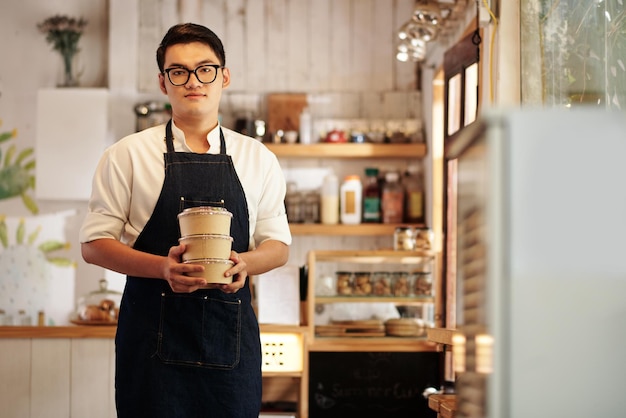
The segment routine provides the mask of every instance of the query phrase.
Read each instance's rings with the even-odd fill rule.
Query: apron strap
[[[172,125],[172,119],[171,119],[167,122],[166,129],[166,133],[165,140],[168,154],[169,153],[174,153],[173,137],[171,123]]]

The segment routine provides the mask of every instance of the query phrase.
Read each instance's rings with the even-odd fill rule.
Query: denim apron
[[[173,293],[165,280],[128,276],[123,295],[116,337],[116,405],[119,418],[170,418],[217,417],[258,418],[261,404],[261,352],[258,323],[252,307],[249,282],[235,294],[227,294],[217,289],[202,289],[189,294]],[[232,213],[231,233],[235,252],[248,251],[249,233],[248,209],[244,191],[226,148],[223,132],[220,127],[220,154],[175,153],[170,120],[166,127],[165,179],[154,212],[136,241],[134,249],[160,255],[167,255],[170,247],[178,244],[180,233],[177,216],[185,207],[222,205]]]

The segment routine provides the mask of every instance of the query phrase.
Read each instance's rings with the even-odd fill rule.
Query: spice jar
[[[414,272],[414,294],[421,296],[432,296],[432,272]]]
[[[319,212],[320,204],[320,194],[316,191],[312,191],[305,192],[303,199],[302,219],[304,223],[320,223],[320,216]]]
[[[415,230],[414,237],[414,248],[418,250],[429,250],[432,248],[434,239],[434,233],[431,229],[427,228],[420,228]]]
[[[330,275],[325,275],[321,277],[316,281],[315,292],[316,296],[336,296],[336,287],[334,283],[334,278]]]
[[[372,289],[373,295],[378,296],[392,296],[391,278],[391,274],[388,272],[375,272],[372,276]]]
[[[354,289],[353,294],[359,296],[367,296],[372,294],[371,274],[368,272],[354,272]]]
[[[414,232],[412,228],[407,226],[401,226],[395,228],[394,235],[394,250],[399,251],[411,251],[415,249],[415,243]]]
[[[393,272],[392,275],[392,288],[393,296],[400,297],[406,297],[411,295],[412,286],[411,285],[411,277],[408,272]]]
[[[352,295],[353,291],[353,277],[351,272],[343,271],[336,272],[336,276],[337,296],[345,296]]]
[[[303,220],[302,206],[303,198],[302,193],[297,190],[297,185],[293,182],[288,182],[285,200],[285,204],[287,213],[287,217],[290,223],[301,223]]]

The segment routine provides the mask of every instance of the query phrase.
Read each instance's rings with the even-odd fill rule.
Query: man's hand
[[[226,293],[236,293],[240,289],[244,287],[246,280],[248,276],[247,271],[247,266],[246,262],[242,259],[240,255],[234,251],[231,252],[230,260],[234,262],[234,266],[225,272],[226,277],[232,276],[234,281],[230,284],[216,284],[215,286],[221,290]]]
[[[172,290],[177,293],[190,293],[202,288],[207,287],[207,281],[203,278],[188,276],[187,273],[196,272],[202,272],[204,269],[203,265],[182,263],[182,255],[185,250],[185,245],[181,244],[170,248],[166,261],[163,268],[164,275]],[[247,264],[236,251],[231,251],[230,259],[235,265],[225,272],[225,277],[233,277],[233,282],[229,284],[216,284],[208,283],[209,287],[217,288],[226,293],[235,293],[245,285],[247,277]]]
[[[180,293],[191,293],[207,285],[205,278],[187,276],[186,273],[197,272],[201,272],[205,269],[202,265],[182,263],[182,255],[185,250],[185,245],[181,244],[170,248],[168,255],[165,259],[163,270],[163,275],[165,279],[169,284],[173,292]]]

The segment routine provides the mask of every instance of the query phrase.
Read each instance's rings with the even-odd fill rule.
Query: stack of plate
[[[399,318],[397,319],[390,319],[385,322],[385,331],[388,336],[407,337],[419,337],[425,335],[425,330],[424,321],[419,318]]]

